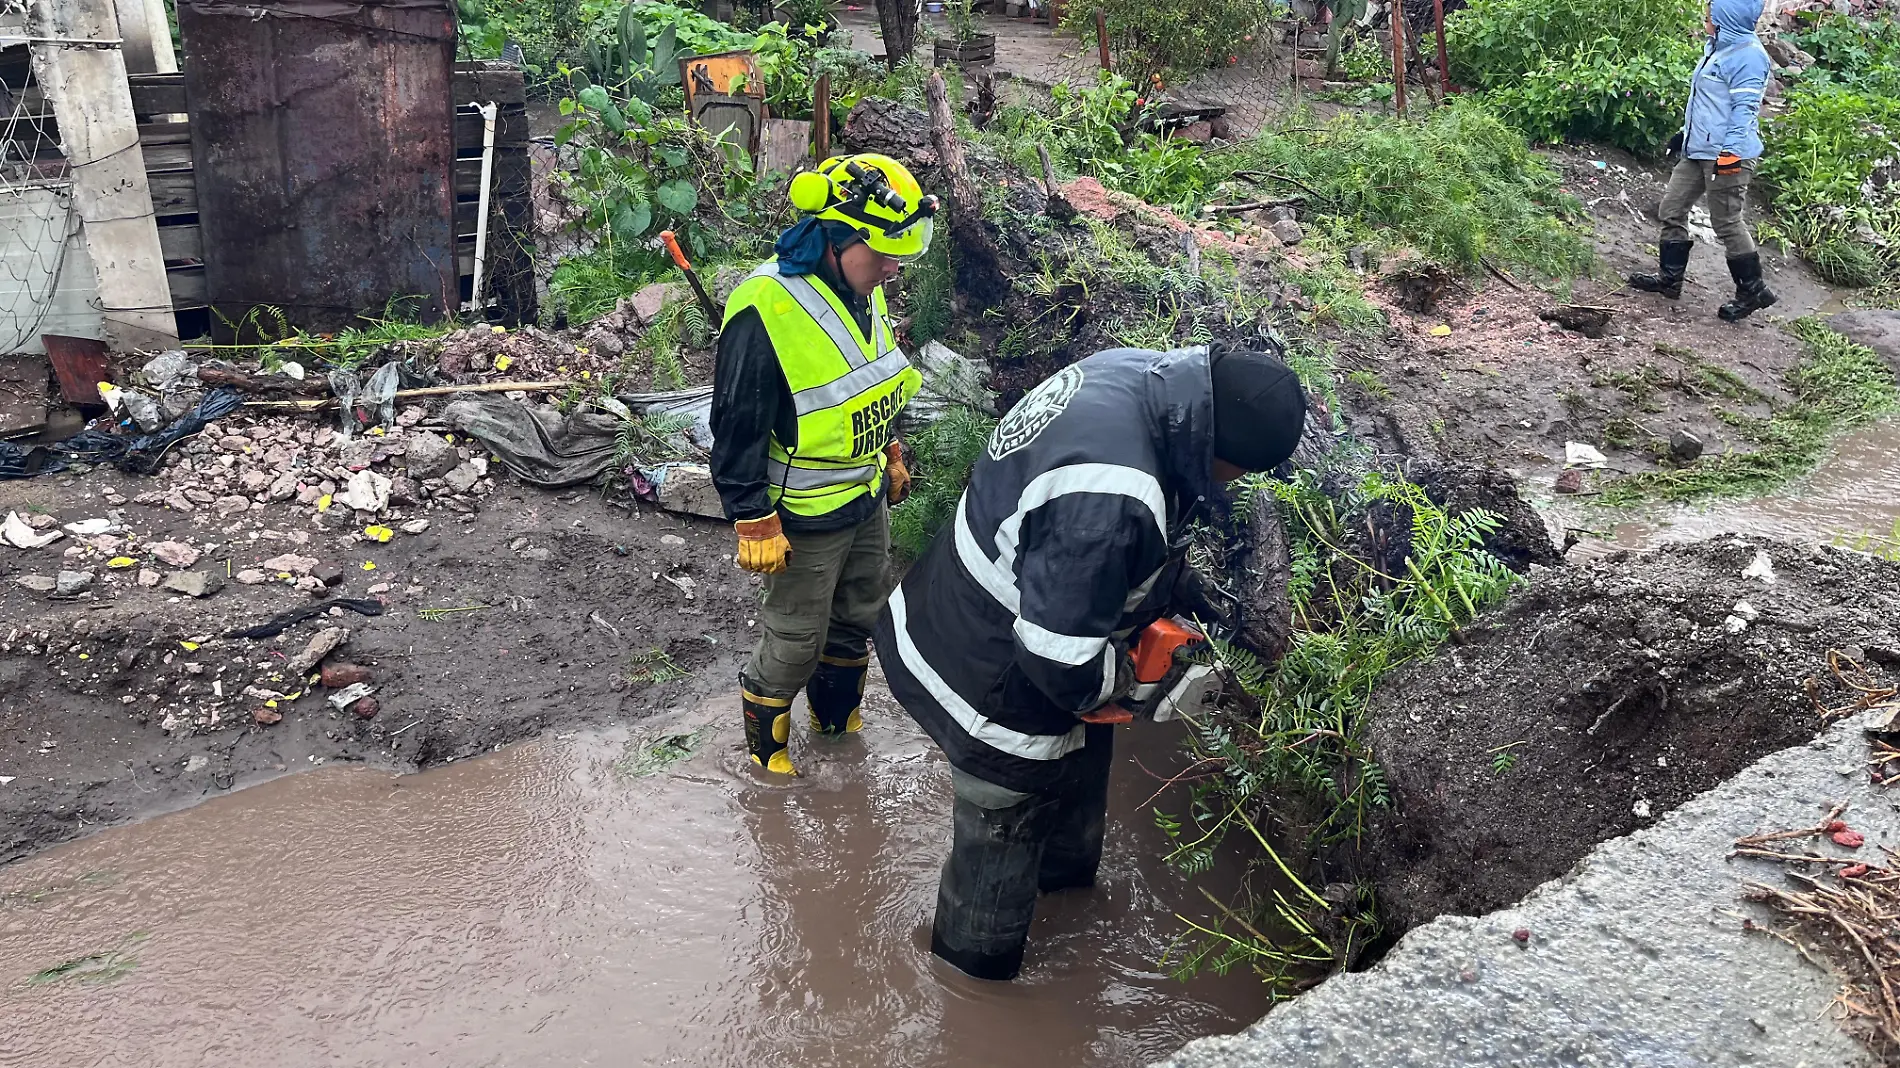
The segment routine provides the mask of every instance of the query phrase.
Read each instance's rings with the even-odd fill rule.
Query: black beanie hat
[[[1290,458],[1301,437],[1307,408],[1306,390],[1292,370],[1274,356],[1244,348],[1215,348],[1211,355],[1215,439],[1214,456],[1248,471],[1269,471]]]

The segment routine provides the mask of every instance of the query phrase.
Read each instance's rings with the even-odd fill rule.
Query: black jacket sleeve
[[[715,439],[710,456],[711,471],[729,520],[758,519],[774,512],[767,493],[769,482],[767,470],[768,443],[773,433],[786,444],[796,445],[796,421],[788,387],[769,336],[756,309],[745,308],[721,329],[715,363],[714,394],[709,421]]]

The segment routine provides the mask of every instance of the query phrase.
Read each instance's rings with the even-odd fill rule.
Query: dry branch
[[[969,170],[941,72],[934,72],[925,88],[931,127],[932,142],[950,189],[949,229],[955,245],[958,286],[965,297],[978,306],[1000,305],[1009,292],[1000,256],[982,218],[982,200]]]

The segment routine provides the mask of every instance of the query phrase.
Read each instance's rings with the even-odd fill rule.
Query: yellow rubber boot
[[[789,775],[797,774],[790,758],[788,744],[791,700],[761,697],[741,688],[747,745],[752,763],[770,772]]]
[[[806,687],[812,730],[823,735],[839,735],[858,732],[862,726],[860,708],[868,670],[869,656],[842,658],[822,655]]]

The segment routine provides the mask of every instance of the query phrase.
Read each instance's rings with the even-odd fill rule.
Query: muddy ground
[[[1805,743],[1869,692],[1887,694],[1900,678],[1900,565],[1839,549],[1731,537],[1533,573],[1530,584],[1437,657],[1406,667],[1385,682],[1369,713],[1369,739],[1391,785],[1394,806],[1375,820],[1364,855],[1390,935],[1442,914],[1478,915],[1509,905],[1546,880],[1558,878],[1597,843],[1636,831],[1770,752]],[[1846,766],[1843,777],[1866,776],[1866,766]]]
[[[340,761],[404,768],[435,766],[545,731],[632,721],[725,686],[748,643],[757,581],[731,567],[724,525],[643,510],[588,490],[554,494],[507,483],[467,514],[425,504],[396,506],[376,521],[393,528],[422,517],[431,520],[423,534],[396,533],[386,545],[358,537],[363,518],[338,505],[324,515],[293,500],[253,507],[226,518],[127,502],[122,509],[136,568],[114,570],[71,538],[28,552],[0,545],[0,778],[0,863],[110,824],[181,806],[275,774]],[[232,581],[204,600],[138,584],[140,569],[172,574],[147,548],[170,539],[203,551],[194,571],[235,575],[288,552],[340,568],[341,583],[318,594],[297,589],[283,571],[261,586]],[[67,522],[107,515],[107,492],[134,499],[164,481],[102,471],[0,483],[0,513],[49,514]],[[320,629],[348,627],[349,641],[328,659],[370,667],[380,708],[370,720],[328,706],[326,689],[286,672],[285,665]],[[383,607],[377,617],[335,610],[264,641],[219,637],[289,609],[338,598],[371,599]],[[86,595],[64,600],[19,585],[17,578],[82,568],[97,575]],[[478,606],[428,619],[419,611]]]

